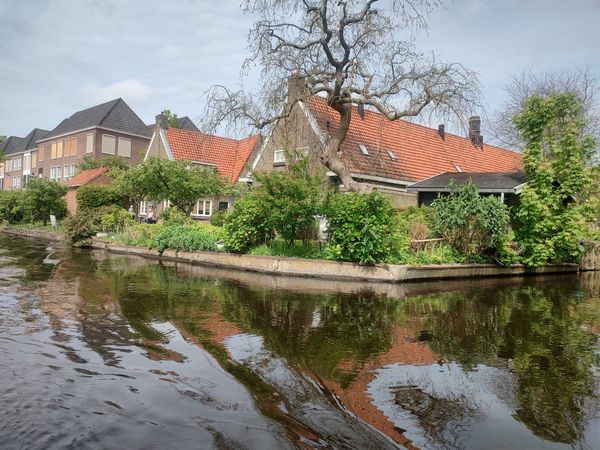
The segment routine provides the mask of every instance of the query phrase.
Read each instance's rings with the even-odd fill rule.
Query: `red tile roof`
[[[232,139],[174,128],[169,128],[166,133],[168,142],[174,159],[216,165],[219,173],[226,177],[232,182],[236,182],[258,142],[258,135],[239,140]]]
[[[510,172],[522,169],[522,158],[520,154],[492,145],[475,146],[468,138],[446,133],[443,140],[438,133],[438,130],[401,120],[391,121],[377,112],[365,110],[363,120],[354,108],[350,128],[347,136],[342,145],[342,152],[353,173],[389,178],[398,180],[419,181],[446,172],[458,172],[456,164],[465,172]],[[335,133],[339,124],[339,114],[328,106],[324,98],[315,96],[306,101],[323,132]],[[358,144],[366,145],[370,156],[362,155]],[[392,151],[398,158],[394,162],[386,150]]]
[[[109,171],[109,169],[105,167],[101,167],[99,168],[92,169],[81,171],[80,173],[64,182],[69,187],[77,187],[86,185],[95,180]]]

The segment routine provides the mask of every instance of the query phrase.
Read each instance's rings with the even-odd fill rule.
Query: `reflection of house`
[[[377,112],[354,107],[349,131],[342,145],[342,156],[355,180],[371,184],[376,190],[390,195],[398,207],[416,204],[416,195],[406,190],[407,185],[444,172],[506,172],[520,169],[522,165],[521,155],[511,151],[482,143],[480,132],[480,120],[475,117],[470,120],[469,138],[446,133],[443,124],[437,130],[402,120],[391,121]],[[297,154],[306,154],[314,168],[322,167],[316,149],[338,130],[339,114],[328,106],[324,97],[312,96],[308,100],[296,103],[287,119],[281,119],[252,163],[252,169],[259,171],[282,170]],[[301,82],[292,78],[290,82],[290,100],[297,98],[296,92],[302,89]],[[327,173],[330,179],[336,183],[335,173]]]
[[[493,195],[498,197],[505,203],[509,205],[515,205],[518,199],[518,196],[527,183],[527,178],[524,172],[510,172],[500,173],[496,172],[484,173],[477,173],[469,172],[455,173],[447,172],[410,185],[406,191],[417,193],[418,197],[418,204],[430,205],[439,195],[448,195],[451,189],[450,184],[454,183],[457,187],[461,186],[470,181],[474,184],[482,195]]]
[[[80,187],[88,185],[106,185],[111,183],[111,179],[107,176],[108,168],[104,167],[93,169],[85,170],[65,182],[66,186],[68,187],[68,191],[65,197],[67,204],[67,209],[70,214],[75,214],[77,210],[77,192]]]
[[[4,152],[6,159],[0,170],[0,188],[17,190],[22,188],[31,176],[37,176],[37,146],[36,142],[48,134],[47,130],[35,128],[24,138],[19,138],[12,136],[6,141],[5,141],[0,149]]]
[[[259,141],[259,136],[253,136],[240,140],[231,139],[178,128],[169,128],[165,116],[159,115],[156,119],[156,123],[153,135],[144,159],[155,157],[178,161],[186,161],[193,165],[203,166],[215,169],[231,183],[239,183],[242,172]],[[228,209],[231,201],[230,197],[214,198],[199,199],[191,216],[198,219],[207,219],[218,210]],[[154,205],[159,211],[167,206],[167,202]],[[144,214],[147,204],[143,202],[140,209],[140,214]]]

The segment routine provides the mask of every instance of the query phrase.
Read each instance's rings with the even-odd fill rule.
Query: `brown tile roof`
[[[174,159],[216,165],[218,171],[232,182],[236,182],[258,142],[258,135],[239,140],[231,139],[202,133],[173,128],[169,128],[166,133],[168,143]]]
[[[401,120],[391,121],[377,112],[365,110],[363,120],[359,115],[358,110],[354,108],[349,132],[341,148],[352,173],[389,178],[398,180],[419,181],[446,172],[458,172],[457,165],[465,172],[513,172],[522,168],[522,158],[520,154],[492,145],[475,146],[468,138],[446,133],[443,140],[438,133],[438,130]],[[334,133],[339,125],[339,114],[328,106],[324,98],[314,96],[308,99],[307,104],[323,132]],[[370,156],[362,154],[358,144],[366,145]],[[389,154],[388,150],[398,157],[395,162]]]
[[[82,171],[78,174],[72,178],[64,182],[68,187],[75,187],[84,186],[88,184],[106,173],[110,170],[104,166],[99,168],[91,169]]]

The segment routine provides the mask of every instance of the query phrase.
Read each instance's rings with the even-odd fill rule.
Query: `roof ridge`
[[[106,119],[119,103],[119,102],[123,102],[122,98],[120,97],[112,101],[114,102],[114,103],[107,113],[104,116],[98,123],[98,126],[101,126]],[[105,103],[110,103],[110,101],[108,102]],[[102,104],[101,105],[97,105],[97,106],[101,106]]]

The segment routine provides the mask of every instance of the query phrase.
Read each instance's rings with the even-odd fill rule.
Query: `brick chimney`
[[[481,120],[480,116],[473,116],[469,118],[469,134],[468,136],[472,143],[477,146],[483,146],[483,137],[481,134]]]
[[[166,116],[162,114],[160,114],[155,116],[155,127],[157,130],[164,129],[162,130],[166,130],[169,128],[168,121]]]
[[[445,126],[444,124],[440,124],[438,127],[438,133],[442,140],[445,140]]]

